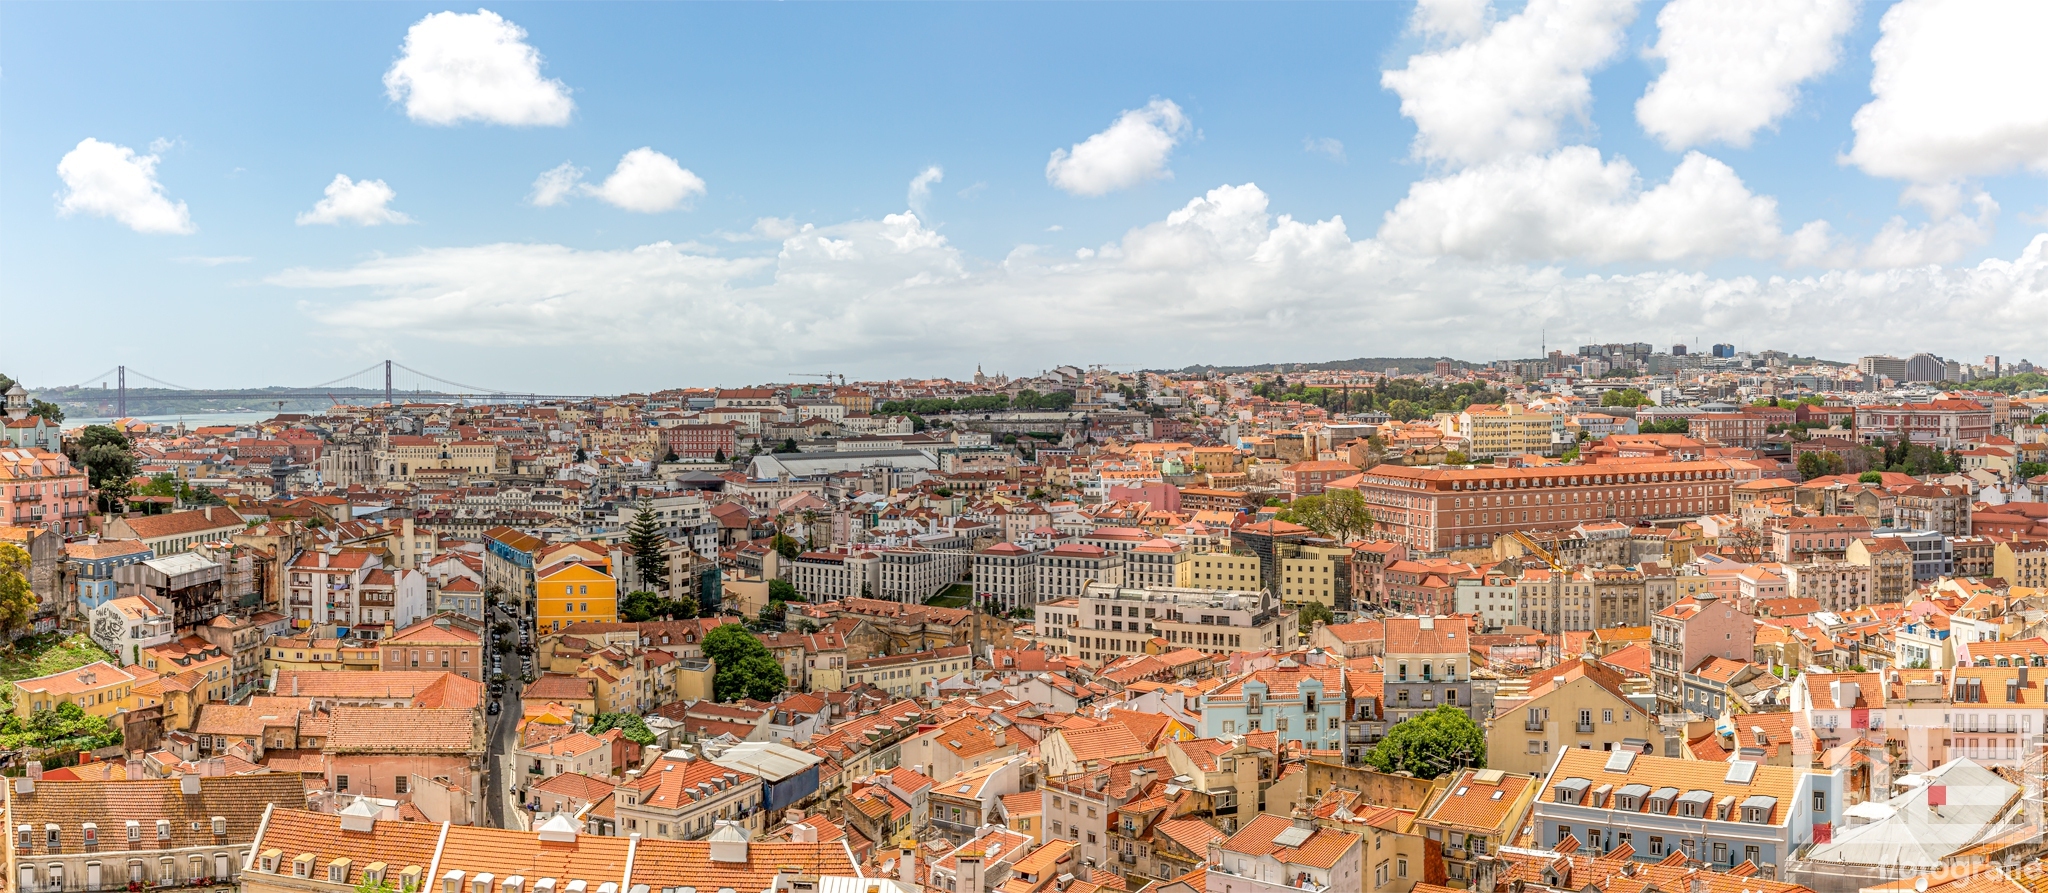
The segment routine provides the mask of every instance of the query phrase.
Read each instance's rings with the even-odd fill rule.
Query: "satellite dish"
[[[1926,878],[1923,876],[1916,879],[1914,886],[1916,893],[1926,893],[1928,883]]]

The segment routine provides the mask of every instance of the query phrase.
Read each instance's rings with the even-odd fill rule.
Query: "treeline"
[[[1438,412],[1456,412],[1473,404],[1498,403],[1507,400],[1506,392],[1477,382],[1463,382],[1446,385],[1431,385],[1408,379],[1384,380],[1372,386],[1356,388],[1307,387],[1298,382],[1289,383],[1281,376],[1255,386],[1252,392],[1269,400],[1311,403],[1339,413],[1384,412],[1396,420],[1406,421],[1427,418]]]
[[[2009,394],[2032,390],[2048,389],[2048,376],[2041,373],[2028,372],[2018,374],[1974,381],[1967,384],[1968,389],[1985,390]]]
[[[1067,411],[1076,400],[1071,392],[1059,391],[1042,394],[1032,390],[1022,390],[1013,398],[1006,395],[989,395],[960,398],[932,398],[886,401],[877,405],[876,412],[885,415],[907,414],[920,416],[961,412],[988,412],[1014,410],[1043,411]]]

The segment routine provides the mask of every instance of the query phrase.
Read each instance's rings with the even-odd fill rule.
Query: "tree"
[[[29,412],[29,416],[39,416],[47,420],[51,425],[61,424],[65,418],[65,412],[56,404],[38,399],[33,401]]]
[[[1327,491],[1323,494],[1306,496],[1297,499],[1276,515],[1279,519],[1311,528],[1319,534],[1343,542],[1347,542],[1370,531],[1373,521],[1370,511],[1361,495],[1356,490],[1338,489]]]
[[[657,591],[667,588],[668,568],[666,550],[668,540],[659,527],[649,501],[641,500],[635,518],[629,527],[627,540],[633,549],[640,584],[643,588]]]
[[[1297,619],[1298,628],[1305,634],[1315,622],[1319,622],[1328,625],[1334,622],[1334,613],[1328,606],[1319,601],[1298,602],[1299,611]]]
[[[726,624],[715,628],[703,638],[701,647],[705,655],[715,662],[714,696],[717,701],[730,701],[746,698],[766,700],[787,688],[788,682],[780,665],[775,661],[765,645],[739,624]]]
[[[72,459],[87,470],[89,486],[100,491],[100,506],[103,511],[110,511],[129,495],[129,480],[137,473],[138,463],[128,437],[118,429],[104,425],[92,425],[84,428],[71,443]]]
[[[783,579],[774,579],[769,582],[768,589],[771,601],[801,601],[805,600],[797,591],[791,583]]]
[[[621,729],[626,739],[642,745],[652,745],[657,738],[646,725],[642,717],[631,713],[601,713],[594,717],[588,734],[597,735],[614,728]]]
[[[1420,778],[1431,779],[1463,767],[1481,767],[1485,765],[1486,743],[1483,731],[1455,706],[1445,705],[1394,725],[1383,739],[1364,755],[1364,762],[1384,772],[1408,771]]]
[[[629,592],[621,601],[619,607],[619,615],[622,622],[635,623],[645,622],[656,618],[663,606],[663,600],[655,593],[643,590]]]
[[[579,445],[575,450],[572,458],[575,463],[585,463],[588,459],[588,455],[585,449]]]
[[[5,650],[11,654],[14,649],[14,641],[19,631],[28,627],[39,604],[31,589],[27,575],[31,564],[31,558],[25,550],[11,543],[0,542],[0,635],[7,639]]]
[[[720,447],[715,452],[714,461],[721,464],[728,462],[728,458],[724,450]]]
[[[1882,484],[1883,480],[1882,473],[1875,471],[1864,471],[1858,477],[1858,482],[1868,484]]]
[[[1602,394],[1600,405],[1604,407],[1638,407],[1652,403],[1648,395],[1639,389],[1633,388],[1610,390]]]
[[[1841,473],[1843,465],[1842,457],[1831,452],[1818,451],[1804,453],[1797,459],[1796,466],[1802,477],[1809,480]]]
[[[1449,450],[1446,455],[1445,463],[1451,465],[1467,465],[1471,464],[1471,460],[1467,454],[1460,450]]]
[[[661,461],[666,463],[679,461],[680,458],[673,448],[669,448],[664,454]]]

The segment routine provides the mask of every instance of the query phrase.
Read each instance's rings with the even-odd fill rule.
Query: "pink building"
[[[83,534],[90,501],[86,475],[61,453],[39,448],[0,449],[0,521],[6,526],[44,528],[61,534]]]

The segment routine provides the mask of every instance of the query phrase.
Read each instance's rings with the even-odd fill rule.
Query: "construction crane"
[[[843,374],[827,372],[828,373],[788,373],[791,375],[799,377],[805,377],[820,378],[824,379],[827,384],[831,384],[833,379],[836,377],[840,386],[846,385],[846,378]]]

